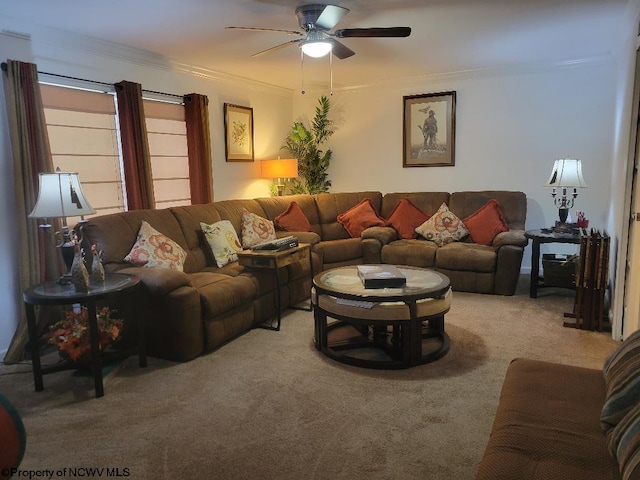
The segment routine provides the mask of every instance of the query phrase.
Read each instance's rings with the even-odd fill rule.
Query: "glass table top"
[[[436,271],[424,268],[404,266],[397,266],[406,279],[406,283],[403,287],[389,288],[365,288],[358,274],[357,266],[346,266],[324,271],[314,277],[314,286],[324,293],[341,296],[369,298],[382,298],[386,299],[411,297],[424,298],[439,296],[448,289],[450,283],[448,277]]]

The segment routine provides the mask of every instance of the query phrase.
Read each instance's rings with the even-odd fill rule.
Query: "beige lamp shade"
[[[77,173],[57,171],[53,173],[39,173],[39,188],[38,197],[35,206],[32,211],[28,216],[30,218],[64,218],[69,217],[82,216],[96,213],[84,195]]]
[[[261,177],[264,178],[277,179],[294,178],[298,176],[298,163],[297,159],[275,159],[271,160],[261,160]]]
[[[582,174],[582,165],[580,160],[574,159],[557,159],[554,163],[551,175],[545,186],[550,187],[586,188],[587,186]]]

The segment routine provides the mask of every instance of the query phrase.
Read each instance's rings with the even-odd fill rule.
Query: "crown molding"
[[[233,75],[189,64],[144,50],[113,42],[97,39],[92,37],[70,34],[61,30],[43,27],[42,31],[47,34],[35,35],[31,38],[32,42],[40,47],[38,51],[44,50],[46,54],[37,56],[50,61],[54,60],[66,62],[60,58],[59,51],[70,51],[119,60],[138,66],[153,68],[165,71],[172,71],[191,76],[234,86],[242,83],[243,88],[264,93],[273,94],[291,98],[293,94],[292,89],[277,86],[247,78]]]
[[[540,62],[474,69],[398,78],[390,78],[383,81],[357,85],[333,87],[334,92],[346,93],[355,92],[362,90],[395,87],[406,87],[410,86],[436,83],[464,81],[485,78],[510,76],[526,74],[551,72],[560,70],[610,65],[614,62],[613,56],[609,54],[587,58],[550,62]]]

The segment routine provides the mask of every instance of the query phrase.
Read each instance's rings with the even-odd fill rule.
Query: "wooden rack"
[[[602,331],[604,326],[605,312],[605,294],[608,284],[608,273],[610,238],[606,231],[591,230],[581,229],[579,261],[575,280],[576,288],[576,294],[573,313],[565,313],[565,317],[575,318],[575,322],[564,322],[565,327]]]

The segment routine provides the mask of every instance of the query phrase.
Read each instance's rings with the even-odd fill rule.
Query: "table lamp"
[[[285,185],[284,184],[286,179],[294,178],[298,176],[298,159],[279,159],[268,160],[261,160],[261,178],[275,179],[278,195],[279,196],[283,195]]]
[[[95,214],[94,210],[85,197],[79,181],[78,173],[62,172],[57,168],[55,173],[39,173],[39,188],[38,197],[34,208],[28,216],[30,218],[62,218],[62,231],[55,234],[62,237],[59,245],[62,257],[67,269],[66,273],[58,279],[58,283],[63,284],[71,283],[71,275],[70,271],[74,256],[75,239],[71,236],[75,233],[68,227],[66,217],[80,216],[84,222],[84,215]],[[46,223],[39,226],[45,230],[52,226]]]
[[[559,218],[561,224],[565,224],[567,220],[569,209],[573,208],[575,200],[578,194],[576,188],[586,188],[587,186],[582,174],[582,167],[580,159],[557,159],[554,163],[551,175],[545,185],[547,187],[552,187],[552,195],[555,205],[559,210]],[[568,197],[568,189],[572,188],[573,192]],[[562,189],[559,197],[556,188]]]

